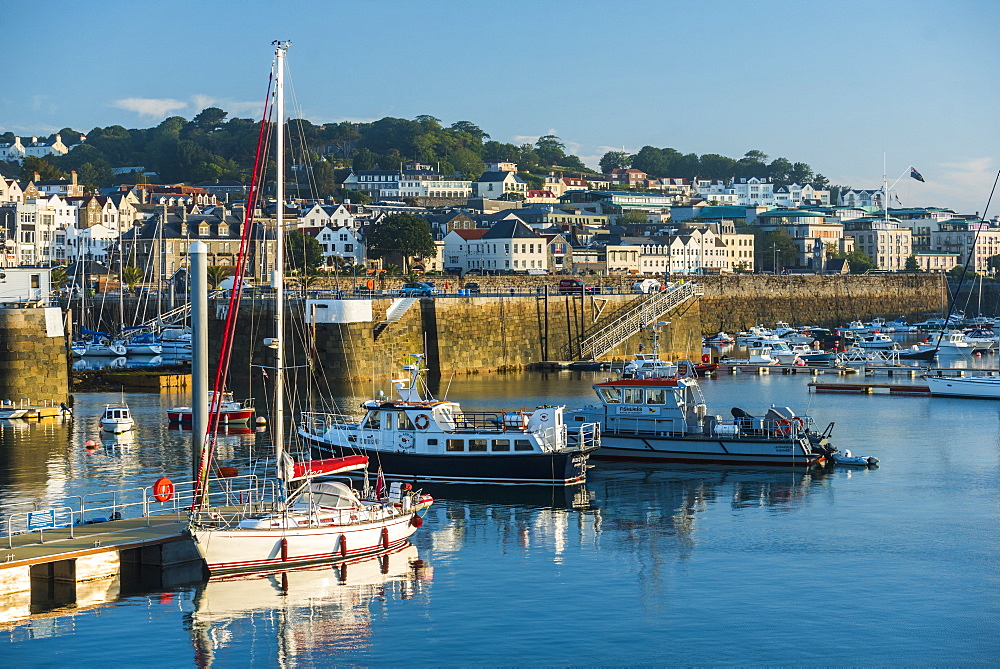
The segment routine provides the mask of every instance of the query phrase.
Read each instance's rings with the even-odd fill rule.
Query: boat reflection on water
[[[410,599],[433,579],[433,568],[419,559],[417,548],[408,543],[393,551],[361,560],[278,571],[231,574],[210,578],[195,594],[191,625],[199,666],[210,666],[216,662],[234,664],[246,661],[247,636],[258,640],[275,639],[277,656],[268,663],[287,667],[300,654],[319,649],[360,648],[371,644],[373,614],[368,606],[373,600]]]
[[[441,484],[428,483],[420,484],[420,488],[438,500],[525,507],[567,509],[583,509],[588,507],[593,499],[593,494],[584,483],[573,485],[522,485],[456,484]]]

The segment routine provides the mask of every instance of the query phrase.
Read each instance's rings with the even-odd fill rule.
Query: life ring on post
[[[155,481],[153,488],[154,498],[160,502],[167,502],[173,497],[174,491],[174,485],[170,479],[163,477]]]
[[[370,290],[374,289],[375,283],[373,280],[369,279],[366,283],[366,287],[369,291]]]
[[[419,414],[414,418],[414,423],[417,428],[422,430],[427,428],[430,423],[430,417],[426,414]]]
[[[702,363],[710,363],[711,359],[711,357],[708,353],[704,353],[703,355],[702,353],[701,359]]]
[[[789,436],[791,432],[791,422],[786,419],[782,419],[776,422],[776,430],[779,436]]]

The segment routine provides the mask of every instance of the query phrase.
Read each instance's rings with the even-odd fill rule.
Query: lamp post
[[[777,245],[775,242],[772,246],[773,255],[772,272],[777,275]]]

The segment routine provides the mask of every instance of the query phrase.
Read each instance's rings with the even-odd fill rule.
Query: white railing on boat
[[[691,425],[681,418],[669,418],[616,416],[604,426],[604,433],[647,435],[666,437],[693,436],[702,436],[712,439],[724,438],[737,440],[744,439],[797,442],[814,424],[810,417],[798,416],[790,420],[782,419],[740,418],[718,420],[714,419],[706,419],[702,425]]]
[[[133,518],[145,518],[148,527],[155,515],[184,513],[190,508],[194,498],[194,481],[174,482],[174,492],[168,501],[158,502],[153,486],[129,488],[120,490],[97,491],[80,496],[70,496],[56,504],[49,504],[41,500],[28,501],[0,507],[9,548],[13,546],[12,537],[20,534],[38,532],[43,541],[45,529],[69,528],[72,539],[74,526],[92,525],[114,520]],[[208,504],[221,507],[241,507],[246,512],[263,511],[273,506],[280,498],[280,489],[277,481],[259,478],[256,474],[209,479]],[[30,510],[15,510],[23,507],[30,507]]]

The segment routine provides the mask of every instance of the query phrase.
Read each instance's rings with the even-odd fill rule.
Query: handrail
[[[581,342],[580,346],[581,358],[597,359],[631,336],[637,333],[668,311],[676,307],[691,297],[704,294],[703,289],[696,283],[688,282],[674,287],[670,290],[651,294],[640,301],[638,305],[623,314],[597,332]]]

